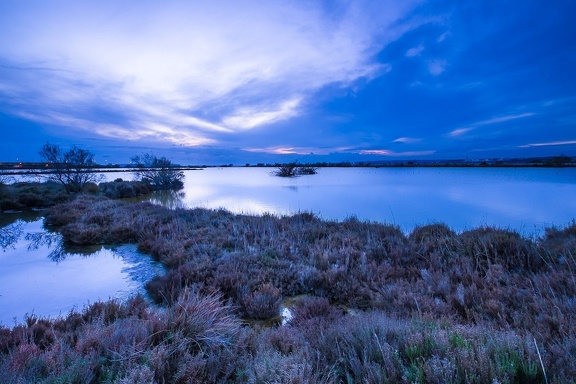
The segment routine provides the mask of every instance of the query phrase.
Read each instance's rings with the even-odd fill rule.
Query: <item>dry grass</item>
[[[149,294],[163,309],[154,309],[141,300],[129,303],[101,303],[57,321],[35,320],[11,330],[0,329],[0,382],[36,381],[53,383],[57,377],[98,382],[135,382],[152,378],[158,382],[303,382],[534,383],[544,382],[544,366],[550,383],[571,383],[576,375],[576,277],[576,225],[549,229],[544,237],[530,240],[510,231],[496,228],[480,228],[458,234],[440,223],[419,227],[406,237],[397,227],[349,219],[342,222],[323,221],[308,212],[288,217],[235,215],[223,210],[169,210],[146,203],[134,204],[93,197],[82,197],[49,211],[46,222],[59,227],[66,241],[79,244],[132,242],[165,264],[170,272],[147,283]],[[305,294],[306,298],[297,302],[291,322],[283,328],[240,328],[240,318],[265,319],[277,316],[281,298]]]

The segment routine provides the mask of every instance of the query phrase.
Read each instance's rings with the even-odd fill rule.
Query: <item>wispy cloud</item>
[[[303,99],[300,98],[295,98],[290,100],[286,100],[280,103],[280,105],[268,107],[243,107],[237,110],[230,116],[226,116],[223,120],[223,125],[230,127],[233,129],[250,129],[262,125],[289,118],[297,114],[297,108]]]
[[[418,56],[424,51],[425,47],[421,44],[416,47],[411,48],[406,52],[406,56],[409,57],[414,57]]]
[[[405,137],[401,137],[394,140],[392,141],[395,143],[405,143],[407,144],[420,142],[423,140],[420,138]]]
[[[497,124],[513,120],[529,117],[536,114],[529,112],[531,113],[514,114],[503,116],[493,118],[477,122],[467,127],[463,128],[459,128],[451,131],[445,136],[452,137],[458,137],[463,135],[480,127],[490,125]]]
[[[413,151],[397,152],[389,150],[379,149],[374,150],[360,150],[358,153],[362,155],[374,155],[383,156],[400,157],[423,156],[428,156],[437,152],[433,150],[417,151]]]
[[[467,128],[459,128],[454,130],[447,134],[449,135],[446,136],[453,137],[458,137],[463,135],[466,133],[471,131],[475,129],[474,127],[469,127]]]
[[[317,147],[300,147],[278,146],[273,147],[255,148],[246,148],[242,150],[255,153],[262,153],[284,155],[309,155],[307,154],[325,155],[335,153],[340,153],[349,151],[352,149],[349,147],[323,147],[325,148]]]
[[[328,12],[317,3],[270,1],[245,1],[240,5],[233,1],[148,3],[85,1],[58,8],[48,0],[31,7],[18,6],[6,7],[0,17],[0,96],[14,113],[25,111],[29,118],[48,124],[74,129],[82,129],[111,137],[125,138],[127,133],[190,146],[214,142],[219,134],[231,134],[298,116],[309,95],[329,84],[348,85],[361,78],[370,78],[382,72],[383,65],[374,61],[374,54],[409,28],[399,28],[397,24],[420,0],[402,2],[369,0],[342,3],[337,13]],[[110,110],[116,115],[116,123],[109,122]]]
[[[576,140],[568,140],[566,141],[557,141],[551,142],[537,143],[533,143],[519,146],[519,148],[525,148],[540,147],[555,146],[572,145],[576,145]]]
[[[480,126],[495,124],[504,122],[523,118],[532,116],[535,114],[530,112],[531,113],[526,113],[510,115],[503,116],[490,119],[478,122],[473,125],[477,127]]]

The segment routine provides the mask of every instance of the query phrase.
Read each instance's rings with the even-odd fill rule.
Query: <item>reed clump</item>
[[[550,383],[574,383],[576,339],[576,263],[575,256],[576,232],[574,223],[564,228],[550,228],[541,238],[526,238],[506,229],[485,227],[457,233],[440,223],[418,227],[407,236],[398,227],[350,218],[341,222],[322,220],[308,212],[289,216],[263,216],[236,215],[224,210],[170,210],[147,203],[130,203],[93,196],[80,196],[47,212],[46,223],[59,228],[66,242],[75,244],[131,242],[166,265],[169,271],[147,283],[148,294],[160,307],[149,306],[142,298],[123,303],[105,302],[56,320],[30,318],[26,324],[0,330],[0,382],[34,381],[43,382],[74,378],[88,382],[278,382],[541,383],[546,378]],[[298,297],[288,325],[261,328],[250,321],[277,317],[283,298]]]

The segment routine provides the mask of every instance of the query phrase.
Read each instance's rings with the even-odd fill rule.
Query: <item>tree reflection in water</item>
[[[4,252],[8,248],[15,249],[15,245],[21,237],[25,223],[21,220],[17,220],[17,221],[4,227],[0,228],[0,247]]]
[[[163,206],[170,209],[175,209],[186,208],[184,201],[185,194],[183,191],[169,190],[160,190],[154,192],[150,200],[151,203]]]
[[[59,233],[49,232],[39,232],[35,233],[27,233],[24,240],[30,241],[28,248],[28,250],[36,250],[42,247],[46,247],[51,250],[47,257],[53,261],[58,262],[62,261],[66,258],[66,254],[63,243],[62,237]]]

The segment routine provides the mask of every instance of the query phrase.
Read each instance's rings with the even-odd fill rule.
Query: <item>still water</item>
[[[43,220],[38,213],[26,214],[2,214],[0,224],[0,325],[10,327],[23,321],[26,314],[44,317],[55,317],[68,314],[72,310],[82,310],[85,305],[97,301],[111,298],[123,300],[138,293],[144,294],[144,283],[157,274],[162,273],[162,267],[147,256],[137,252],[135,245],[126,245],[111,247],[85,247],[73,249],[63,247],[60,235],[43,229]]]
[[[278,214],[292,214],[301,211],[312,212],[324,219],[343,220],[348,217],[399,225],[407,234],[417,225],[441,222],[458,231],[486,225],[512,229],[526,236],[541,235],[545,227],[569,225],[576,217],[576,168],[340,168],[320,168],[318,174],[291,178],[282,178],[271,175],[272,168],[208,168],[203,170],[185,171],[185,189],[177,194],[155,194],[151,201],[171,207],[189,207],[224,208],[235,213],[260,214],[267,212]],[[130,174],[108,174],[108,180],[123,176],[130,180]]]
[[[171,208],[188,207],[224,208],[235,213],[256,214],[270,213],[282,215],[300,212],[311,212],[324,219],[343,220],[348,217],[399,225],[407,234],[416,226],[440,221],[459,231],[487,225],[513,229],[526,236],[541,236],[545,227],[569,225],[576,217],[576,168],[570,168],[337,168],[322,168],[317,175],[283,178],[271,175],[273,168],[207,168],[185,172],[185,187],[181,192],[156,192],[148,199]],[[75,249],[64,248],[59,235],[43,229],[43,220],[40,213],[21,214],[5,213],[0,216],[0,325],[11,326],[24,320],[25,314],[48,316],[66,315],[72,309],[81,310],[86,304],[102,299],[115,298],[122,299],[137,293],[143,293],[144,283],[162,271],[162,267],[137,251],[134,245],[86,247]],[[113,172],[104,174],[104,178],[110,181],[120,178],[131,180],[131,173]]]

